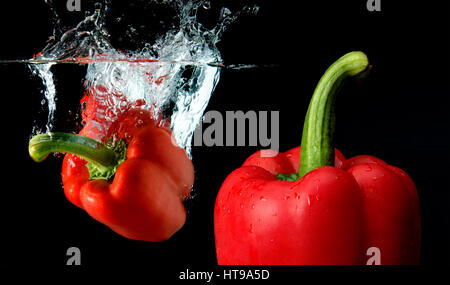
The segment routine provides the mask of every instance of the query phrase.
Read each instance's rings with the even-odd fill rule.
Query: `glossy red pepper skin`
[[[85,160],[69,153],[64,158],[62,169],[62,177],[65,195],[70,202],[83,209],[95,219],[107,226],[117,233],[131,239],[147,241],[162,241],[167,239],[182,227],[186,218],[186,212],[182,201],[189,195],[193,183],[194,175],[193,166],[184,149],[179,148],[173,141],[170,130],[164,127],[157,126],[148,111],[137,108],[132,108],[122,114],[112,123],[108,125],[100,131],[93,128],[94,120],[89,121],[79,134],[99,140],[114,134],[117,138],[124,139],[127,143],[127,159],[119,165],[113,181],[98,179],[90,180],[90,175]]]
[[[278,153],[272,157],[262,157],[260,151],[248,158],[241,167],[230,174],[221,187],[216,201],[214,218],[217,256],[218,263],[222,265],[248,264],[253,265],[264,264],[268,265],[287,264],[307,265],[350,264],[365,264],[370,257],[366,254],[369,247],[379,247],[381,264],[415,264],[419,263],[420,243],[420,231],[419,202],[414,184],[405,172],[371,156],[357,156],[348,160],[336,149],[335,167],[325,166],[315,169],[296,181],[279,181],[275,173],[288,173],[297,172],[300,164],[300,146],[284,153]]]

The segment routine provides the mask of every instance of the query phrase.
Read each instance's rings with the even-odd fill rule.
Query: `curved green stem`
[[[301,164],[299,170],[299,177],[303,176],[312,170],[322,166],[334,166],[334,155],[333,139],[335,123],[335,96],[344,79],[350,76],[354,76],[360,73],[366,69],[368,65],[368,60],[366,55],[361,52],[351,52],[343,56],[330,66],[320,80],[315,90],[308,109],[304,124],[301,145]]]
[[[306,116],[304,124],[301,145],[301,161],[298,173],[290,174],[279,174],[278,178],[284,180],[296,180],[302,177],[309,172],[322,166],[334,166],[334,153],[333,140],[335,121],[335,97],[344,79],[350,76],[354,76],[364,71],[368,66],[368,60],[366,55],[362,52],[351,52],[341,57],[328,68],[320,80],[313,94]]]
[[[55,132],[35,135],[29,142],[29,154],[32,159],[37,162],[42,162],[49,154],[54,152],[71,153],[79,156],[95,166],[97,171],[104,172],[110,172],[110,170],[117,167],[118,161],[117,152],[95,140],[84,136],[67,133]]]

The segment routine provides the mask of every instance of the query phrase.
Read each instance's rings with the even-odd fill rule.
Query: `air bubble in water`
[[[202,6],[203,8],[207,10],[211,8],[211,4],[210,1],[205,1]]]
[[[232,14],[230,9],[229,9],[225,7],[224,6],[221,10],[220,14],[222,19],[226,18]]]

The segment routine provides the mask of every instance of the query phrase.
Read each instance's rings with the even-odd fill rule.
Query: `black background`
[[[273,64],[273,67],[235,71],[224,69],[207,110],[229,111],[272,110],[280,112],[280,151],[285,151],[300,144],[303,118],[316,83],[328,65],[345,53],[354,50],[362,50],[367,54],[373,67],[366,80],[353,81],[344,87],[337,100],[337,117],[336,146],[348,157],[360,154],[371,154],[405,170],[416,183],[421,203],[422,239],[421,263],[425,269],[450,263],[449,240],[450,167],[448,163],[450,156],[449,80],[450,46],[449,4],[442,1],[382,1],[382,12],[367,12],[365,0],[355,1],[294,1],[300,3],[275,1],[255,1],[261,8],[256,16],[243,16],[227,29],[218,45],[225,63]],[[186,269],[203,270],[216,268],[213,220],[214,201],[221,184],[227,175],[241,164],[258,147],[193,147],[193,157],[196,173],[194,197],[186,202],[188,217],[184,228],[165,243],[148,243],[129,240],[115,234],[66,200],[60,181],[60,159],[52,158],[42,164],[34,164],[27,154],[27,145],[35,119],[46,115],[41,109],[41,84],[23,64],[0,65],[2,93],[2,154],[3,170],[2,205],[3,235],[8,238],[2,250],[2,258],[10,268],[36,269],[87,272],[113,268],[137,270],[176,281],[179,272]],[[0,26],[2,30],[0,59],[29,58],[41,50],[52,31],[49,9],[43,1],[9,1],[1,5]],[[76,67],[62,67],[64,76],[57,79],[60,106],[75,104],[81,99],[83,70]],[[78,246],[82,254],[82,267],[65,267],[67,247]],[[319,270],[310,268],[276,267],[273,276],[294,276],[299,272]],[[75,121],[66,121],[68,109],[58,108],[56,126],[73,127]],[[199,15],[209,22],[225,1],[212,1],[212,8]],[[137,11],[126,12],[131,21],[152,21]],[[84,15],[79,12],[66,15],[67,25],[77,23]],[[120,30],[120,24],[112,25],[110,31],[118,45],[127,49],[126,40],[121,42],[114,37]],[[423,267],[407,270],[424,271]]]

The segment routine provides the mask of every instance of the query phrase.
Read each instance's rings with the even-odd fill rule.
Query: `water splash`
[[[45,64],[37,65],[32,67],[33,74],[38,75],[42,80],[43,84],[45,88],[44,94],[45,100],[43,98],[43,103],[47,102],[48,112],[46,130],[48,133],[52,128],[52,123],[54,119],[54,113],[56,110],[56,89],[52,71],[51,73],[51,68],[55,63],[47,63]]]
[[[111,121],[122,110],[123,97],[130,104],[143,101],[142,107],[152,111],[155,117],[163,116],[170,119],[170,126],[178,144],[190,154],[193,132],[200,122],[205,109],[220,77],[221,57],[216,45],[227,25],[232,22],[242,13],[257,13],[257,7],[246,7],[235,13],[226,8],[222,8],[219,21],[215,27],[208,30],[197,21],[198,8],[211,9],[210,1],[178,0],[176,1],[163,1],[159,4],[169,6],[175,10],[179,21],[177,25],[151,43],[146,43],[134,51],[122,51],[114,47],[109,40],[109,35],[106,29],[105,20],[110,2],[97,3],[92,14],[88,15],[76,27],[60,33],[59,20],[54,18],[53,22],[58,24],[53,40],[31,61],[38,64],[30,64],[31,69],[42,79],[45,87],[45,96],[48,106],[48,121],[46,126],[47,132],[52,130],[53,115],[56,109],[56,90],[51,66],[60,63],[74,63],[87,65],[85,80],[85,87],[89,96],[96,96],[101,100],[108,95],[110,100],[103,100],[104,107],[97,116]],[[56,18],[56,11],[52,9]]]

